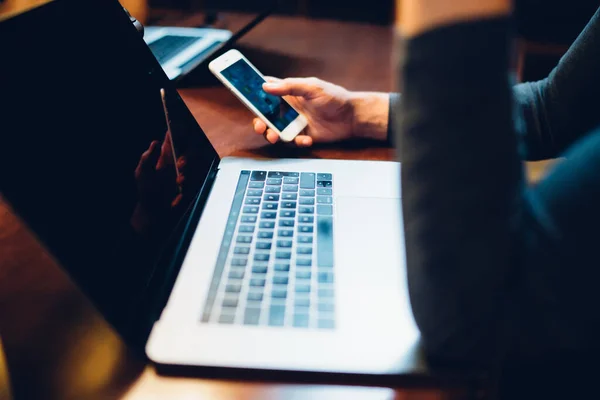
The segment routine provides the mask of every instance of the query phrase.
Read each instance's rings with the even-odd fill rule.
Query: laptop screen
[[[0,193],[108,319],[119,328],[127,323],[153,275],[167,264],[158,261],[169,259],[168,251],[174,240],[173,233],[187,215],[216,160],[217,154],[118,3],[112,0],[57,0],[0,24]],[[165,104],[172,124],[168,130],[160,89],[165,88]]]

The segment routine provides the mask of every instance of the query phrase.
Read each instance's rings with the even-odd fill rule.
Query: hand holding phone
[[[282,141],[290,142],[307,126],[307,119],[281,97],[272,95],[265,92],[262,87],[265,82],[264,76],[237,50],[231,50],[209,63],[209,69],[234,95],[256,115],[263,120],[268,127],[277,132]]]

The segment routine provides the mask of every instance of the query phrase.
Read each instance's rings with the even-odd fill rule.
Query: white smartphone
[[[281,97],[268,94],[263,90],[262,86],[265,81],[264,77],[238,50],[232,49],[209,63],[209,70],[246,105],[251,111],[265,122],[268,127],[277,132],[282,141],[290,142],[307,126],[307,119]]]

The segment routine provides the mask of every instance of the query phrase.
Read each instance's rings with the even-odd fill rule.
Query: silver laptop
[[[241,15],[233,15],[234,21],[225,20],[225,24],[229,29],[220,29],[209,27],[196,28],[190,27],[158,26],[144,26],[144,39],[167,75],[172,81],[182,78],[214,56],[221,50],[225,50],[268,16],[274,10],[275,2],[271,0],[264,0],[259,3],[260,12]]]
[[[123,338],[135,348],[144,352],[162,370],[192,368],[199,376],[275,378],[321,381],[324,375],[385,376],[405,373],[419,338],[409,305],[406,283],[399,181],[401,165],[391,162],[295,159],[220,158],[165,74],[116,1],[91,0],[83,5],[78,0],[58,0],[0,24],[0,45],[9,60],[0,66],[1,104],[5,116],[0,123],[0,192]],[[76,55],[73,27],[85,10],[92,24],[111,24],[110,33],[90,31]],[[10,40],[6,32],[22,33],[19,43]],[[66,67],[78,59],[86,66],[75,70]],[[38,59],[48,60],[40,70]]]
[[[205,28],[150,27],[145,27],[144,39],[170,79],[176,79],[195,68],[213,54],[216,49],[220,48],[223,44],[229,40],[232,34],[228,30]]]

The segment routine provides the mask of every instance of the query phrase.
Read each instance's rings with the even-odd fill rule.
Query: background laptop
[[[188,368],[204,376],[314,381],[351,380],[356,384],[381,377],[416,372],[420,367],[416,353],[418,334],[410,310],[405,278],[398,163],[294,159],[260,160],[241,158],[220,158],[119,4],[112,0],[57,0],[0,24],[0,49],[6,57],[0,68],[0,141],[0,193],[126,341],[136,350],[145,353],[161,370],[182,373]],[[172,130],[167,131],[160,91],[165,89]],[[85,29],[91,26],[112,26],[110,30]]]
[[[268,16],[275,8],[275,1],[267,0],[261,0],[259,4],[262,10],[257,13],[238,14],[224,20],[224,27],[220,29],[212,27],[202,27],[198,28],[166,26],[144,26],[144,39],[159,62],[168,77],[173,80],[180,79],[193,70],[222,51],[229,49],[231,45]],[[211,13],[218,13],[224,11],[217,8],[211,7]]]

